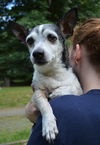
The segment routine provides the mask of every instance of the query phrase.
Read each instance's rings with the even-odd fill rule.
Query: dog
[[[73,30],[76,24],[77,20],[77,9],[73,8],[65,14],[63,18],[60,20],[58,24],[44,24],[36,26],[29,31],[25,27],[14,22],[11,22],[11,28],[16,37],[19,39],[28,46],[29,51],[30,55],[30,59],[32,63],[34,68],[34,72],[32,82],[32,87],[34,90],[34,96],[33,94],[32,99],[35,103],[35,104],[41,113],[42,117],[42,134],[50,143],[50,141],[55,139],[57,134],[58,134],[58,130],[56,122],[56,119],[53,113],[52,107],[50,105],[48,101],[48,98],[52,98],[63,95],[70,94],[78,95],[82,94],[82,90],[77,78],[76,77],[72,70],[72,69],[69,64],[68,51],[66,47],[65,42],[66,38],[67,38],[73,34]]]

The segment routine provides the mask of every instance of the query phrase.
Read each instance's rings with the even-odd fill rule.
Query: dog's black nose
[[[40,50],[37,50],[33,52],[33,56],[36,60],[39,59],[43,59],[44,55],[44,51],[42,49],[38,49]]]

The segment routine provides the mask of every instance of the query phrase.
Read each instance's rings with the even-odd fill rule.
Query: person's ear
[[[80,61],[81,59],[81,48],[79,44],[76,44],[74,55],[74,60],[77,65]]]

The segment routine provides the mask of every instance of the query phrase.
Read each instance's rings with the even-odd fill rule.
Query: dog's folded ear
[[[29,32],[28,29],[27,29],[23,26],[15,22],[11,21],[9,22],[9,26],[14,35],[23,43],[25,43],[26,36],[27,36]]]
[[[72,9],[65,14],[63,18],[59,21],[59,25],[62,33],[65,38],[67,38],[73,34],[73,30],[77,22],[78,16],[77,12],[77,8],[74,8]]]

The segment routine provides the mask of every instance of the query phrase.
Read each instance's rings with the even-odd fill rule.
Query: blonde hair
[[[81,44],[79,45],[83,44],[84,45],[86,49],[87,55],[90,61],[90,63],[96,67],[96,69],[99,69],[100,71],[100,18],[94,18],[87,20],[83,23],[76,27],[76,28],[73,35],[73,48],[75,48],[76,44]]]

